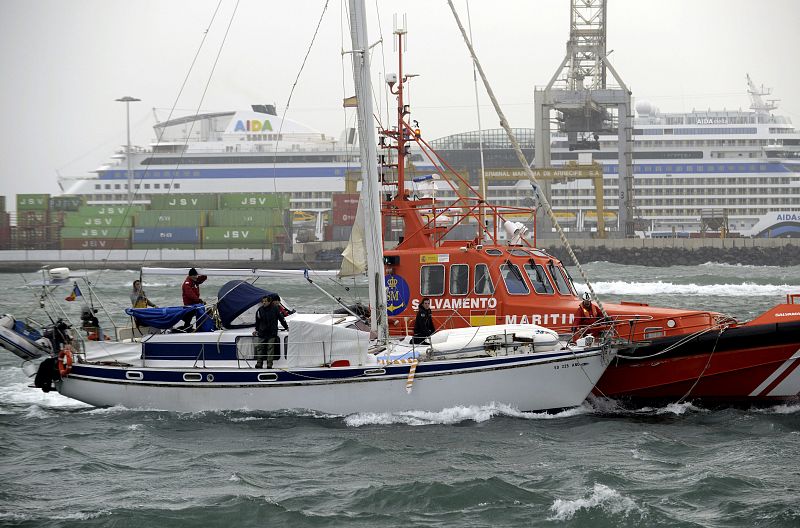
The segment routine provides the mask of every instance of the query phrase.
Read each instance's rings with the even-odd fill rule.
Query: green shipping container
[[[155,195],[151,197],[150,210],[174,210],[178,209],[187,210],[216,210],[218,207],[218,196],[215,194],[169,194],[165,195]]]
[[[131,249],[147,250],[156,249],[194,249],[199,248],[199,244],[185,244],[177,243],[165,242],[160,244],[150,243],[146,243],[132,244]]]
[[[226,248],[249,247],[262,247],[274,240],[275,232],[274,228],[252,227],[237,227],[205,227],[202,231],[202,242],[204,248]]]
[[[74,227],[78,228],[85,227],[121,227],[119,226],[130,227],[133,225],[133,218],[131,215],[123,216],[83,216],[73,213],[69,213],[64,216],[64,227]]]
[[[6,212],[6,198],[3,194],[1,197],[0,195],[0,213]]]
[[[203,227],[206,222],[206,217],[207,213],[205,211],[185,210],[161,210],[159,211],[151,210],[138,213],[135,217],[134,223],[136,227]]]
[[[31,211],[48,210],[50,195],[48,194],[17,194],[17,211]]]
[[[131,229],[126,227],[88,227],[84,228],[78,227],[65,227],[60,230],[61,239],[81,239],[90,238],[113,239],[130,239]]]
[[[50,211],[78,211],[83,202],[82,197],[78,196],[57,196],[53,197],[50,197],[49,206]]]
[[[91,217],[118,216],[128,216],[133,217],[133,215],[144,210],[144,206],[135,204],[130,206],[126,205],[84,205],[79,208],[78,212],[80,216]]]
[[[220,195],[220,210],[235,209],[287,209],[289,206],[289,199],[288,195],[279,193],[229,193]]]
[[[208,221],[208,225],[214,227],[236,226],[275,227],[282,227],[284,214],[282,210],[278,209],[254,209],[250,210],[222,210],[209,213]]]

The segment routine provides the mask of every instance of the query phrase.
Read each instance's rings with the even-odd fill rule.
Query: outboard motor
[[[69,333],[70,325],[65,322],[61,319],[58,319],[55,324],[45,329],[43,334],[45,339],[52,345],[51,352],[51,357],[47,358],[41,363],[34,379],[34,386],[42,389],[45,393],[55,390],[54,382],[60,379],[56,363],[58,353],[64,345],[71,343],[71,337]]]

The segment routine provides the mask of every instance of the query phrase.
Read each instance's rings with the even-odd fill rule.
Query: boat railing
[[[697,334],[712,330],[718,330],[728,326],[732,320],[725,318],[720,318],[719,314],[711,312],[695,312],[688,314],[671,316],[657,317],[647,314],[640,314],[613,316],[607,319],[602,318],[587,326],[582,327],[572,334],[571,342],[588,334],[597,335],[604,332],[611,331],[615,337],[631,342],[644,342],[663,337]]]

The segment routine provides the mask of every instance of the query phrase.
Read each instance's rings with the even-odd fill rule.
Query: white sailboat
[[[358,316],[343,314],[293,314],[288,316],[289,331],[280,333],[280,356],[270,369],[254,368],[252,327],[239,328],[223,322],[218,330],[186,334],[156,333],[123,342],[86,342],[73,350],[62,349],[56,361],[42,364],[44,369],[58,368],[53,387],[61,394],[96,406],[118,406],[176,411],[198,411],[239,409],[265,411],[300,409],[336,414],[414,410],[438,410],[452,406],[503,403],[524,411],[559,409],[580,405],[606,369],[611,352],[608,347],[563,342],[555,332],[535,325],[504,325],[446,330],[435,333],[427,344],[415,344],[408,338],[390,340],[387,325],[376,144],[373,130],[368,45],[363,0],[350,0],[350,10],[353,66],[358,112],[363,181],[360,207],[364,218],[363,248],[354,253],[365,256],[371,314],[369,331]]]

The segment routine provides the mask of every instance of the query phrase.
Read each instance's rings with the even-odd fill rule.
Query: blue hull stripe
[[[202,382],[206,385],[229,384],[290,384],[341,381],[366,381],[408,376],[410,364],[390,365],[372,365],[344,369],[338,368],[306,368],[287,371],[281,370],[265,371],[269,374],[275,374],[278,378],[267,382],[258,380],[259,374],[265,374],[264,370],[228,368],[223,369],[205,368],[133,368],[95,366],[87,364],[74,364],[70,376],[102,382],[120,382],[132,384],[165,384],[187,386],[195,386]],[[473,360],[459,360],[455,363],[435,362],[417,364],[416,377],[451,374],[482,368],[509,368],[525,362],[543,363],[573,358],[580,360],[598,354],[599,350],[594,350],[576,355],[570,352],[502,357],[480,358]],[[183,375],[188,372],[201,374],[201,381],[190,382],[184,381]],[[125,373],[130,371],[141,372],[142,380],[128,380]],[[368,375],[364,372],[384,370],[386,374]],[[213,376],[213,383],[207,383],[209,373]]]

